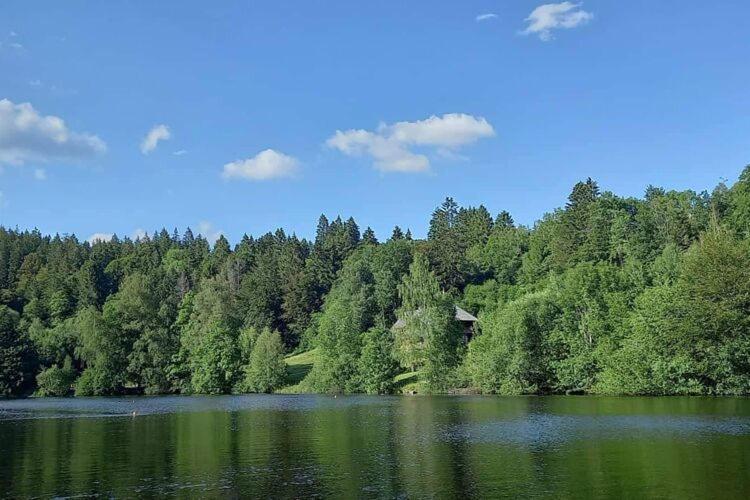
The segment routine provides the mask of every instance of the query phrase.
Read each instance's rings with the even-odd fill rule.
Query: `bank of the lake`
[[[409,397],[249,395],[233,396],[40,399],[0,401],[0,495],[9,498],[96,495],[119,497],[166,496],[216,498],[234,497],[399,497],[654,498],[736,498],[750,497],[750,399],[736,398],[485,397],[416,396]]]

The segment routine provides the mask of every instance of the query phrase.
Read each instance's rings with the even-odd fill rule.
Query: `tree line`
[[[575,184],[565,206],[547,214],[531,227],[517,225],[507,211],[494,216],[484,207],[461,207],[450,197],[432,213],[427,239],[417,240],[397,226],[387,240],[380,242],[370,228],[362,232],[354,219],[320,217],[314,241],[303,240],[280,229],[256,238],[246,235],[233,248],[223,235],[212,245],[199,234],[162,231],[135,240],[114,238],[110,241],[80,242],[74,235],[46,236],[37,231],[0,228],[0,392],[1,396],[270,392],[287,385],[284,355],[315,349],[317,362],[295,391],[389,393],[398,390],[398,375],[415,372],[426,392],[461,390],[506,394],[566,393],[647,394],[750,394],[750,165],[730,188],[722,182],[710,192],[670,191],[650,186],[641,199],[602,192],[592,179]],[[480,318],[474,339],[467,344],[453,315],[456,304]]]

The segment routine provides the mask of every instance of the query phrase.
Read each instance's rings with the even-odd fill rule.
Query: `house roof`
[[[459,321],[466,322],[477,322],[478,320],[477,318],[461,308],[455,305],[455,319]]]
[[[454,306],[455,308],[455,320],[463,322],[477,322],[478,320],[477,318],[458,306]],[[405,321],[399,318],[393,326],[395,328],[403,328],[405,325]]]

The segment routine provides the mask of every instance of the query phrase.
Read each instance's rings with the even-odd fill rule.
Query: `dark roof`
[[[454,306],[455,308],[455,320],[462,322],[477,322],[478,320],[477,318],[458,306]],[[393,326],[395,328],[401,328],[405,326],[405,321],[399,318]]]

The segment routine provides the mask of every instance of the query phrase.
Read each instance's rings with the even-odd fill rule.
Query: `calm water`
[[[410,397],[228,396],[224,397],[168,397],[64,399],[0,401],[0,498],[95,495],[122,497],[307,497],[469,498],[473,497],[572,498],[600,497],[651,498],[750,498],[750,399],[541,397]]]

